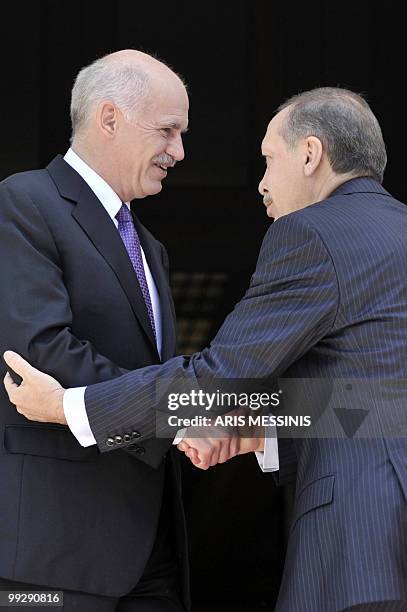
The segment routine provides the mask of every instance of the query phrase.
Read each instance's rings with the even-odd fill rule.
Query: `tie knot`
[[[123,203],[119,211],[116,215],[116,218],[119,224],[130,223],[132,223],[132,216],[130,211],[127,205]]]

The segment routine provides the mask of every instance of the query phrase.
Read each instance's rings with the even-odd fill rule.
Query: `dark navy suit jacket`
[[[407,209],[371,178],[358,178],[344,183],[327,199],[278,219],[266,234],[248,291],[225,321],[209,348],[189,358],[178,358],[87,389],[86,401],[91,427],[102,451],[109,451],[108,438],[137,428],[146,439],[155,434],[155,408],[159,408],[156,382],[166,387],[172,378],[207,380],[215,377],[268,379],[274,377],[333,380],[339,379],[404,380],[407,376]],[[407,443],[405,437],[378,436],[364,439],[332,436],[325,439],[308,438],[294,441],[294,454],[286,451],[286,440],[281,440],[280,469],[282,481],[296,469],[296,495],[285,569],[277,610],[287,612],[334,612],[362,602],[407,599]],[[406,403],[400,402],[405,421],[407,413]]]
[[[125,247],[112,221],[94,194],[77,172],[58,155],[46,169],[16,174],[0,184],[0,351],[14,349],[29,359],[33,364],[72,386],[112,379],[130,370],[160,361],[144,301]],[[162,458],[168,453],[167,470],[171,475],[179,550],[185,562],[184,526],[180,495],[178,453],[172,452],[170,440],[153,440],[140,446],[134,434],[131,447],[109,455],[101,454],[96,447],[82,448],[67,427],[29,422],[16,412],[3,390],[0,395],[0,576],[17,581],[113,596],[122,596],[135,586],[147,563],[154,543],[161,505],[166,468]],[[168,260],[164,248],[135,217],[138,233],[159,293],[163,329],[162,358],[167,359],[175,353],[175,319],[168,281]]]

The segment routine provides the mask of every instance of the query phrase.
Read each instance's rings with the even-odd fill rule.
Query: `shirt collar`
[[[113,220],[114,220],[122,205],[122,201],[106,181],[99,175],[72,150],[70,147],[64,157],[65,162],[69,164],[83,179],[89,186],[101,203],[111,218]],[[129,208],[129,202],[125,203]]]

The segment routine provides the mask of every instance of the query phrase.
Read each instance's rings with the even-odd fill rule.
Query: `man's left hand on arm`
[[[32,366],[18,354],[12,351],[6,351],[3,356],[5,363],[17,374],[22,378],[22,382],[19,386],[14,382],[8,371],[4,379],[4,385],[10,400],[16,407],[18,412],[23,415],[28,419],[33,421],[55,423],[66,425],[67,423],[63,408],[63,398],[65,390],[59,383],[59,382],[50,376],[41,372]]]

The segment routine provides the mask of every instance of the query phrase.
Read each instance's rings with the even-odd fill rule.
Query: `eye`
[[[170,135],[171,133],[171,128],[167,127],[164,127],[160,129],[161,133],[166,137]]]

